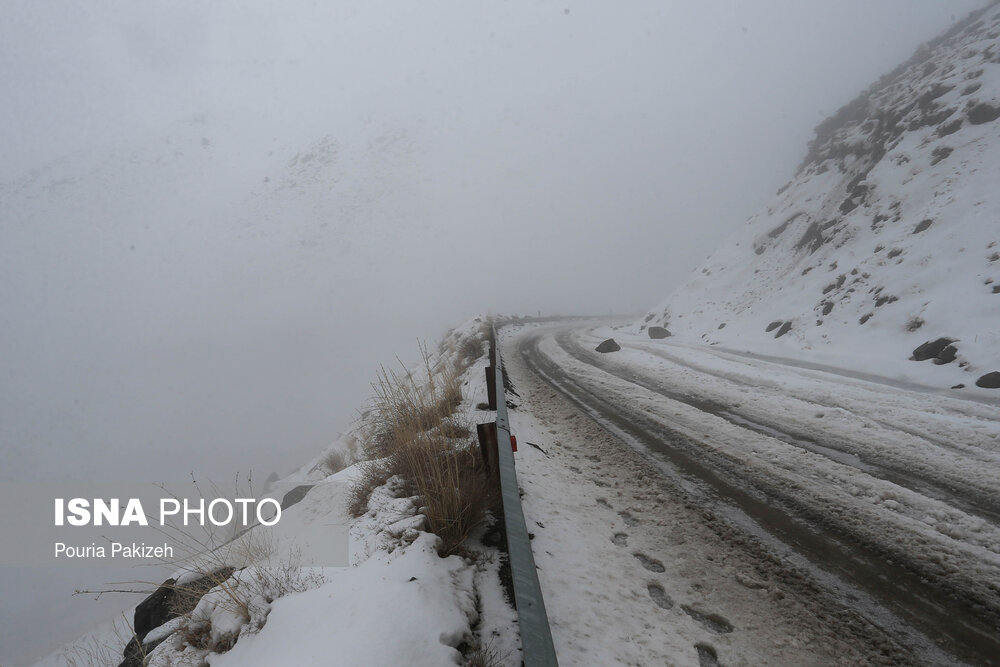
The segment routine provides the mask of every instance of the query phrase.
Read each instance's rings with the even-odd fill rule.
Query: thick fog
[[[699,261],[793,174],[816,124],[983,0],[587,2],[64,2],[12,1],[0,13],[0,72],[3,76],[0,145],[0,481],[57,479],[184,479],[189,471],[223,478],[252,469],[258,479],[302,465],[348,427],[366,396],[377,366],[416,359],[418,338],[434,344],[447,328],[479,313],[632,314],[664,298]]]
[[[894,2],[534,3],[127,3],[7,3],[1,22],[0,61],[4,74],[2,177],[2,467],[5,478],[181,474],[191,469],[226,473],[235,468],[285,472],[346,428],[380,362],[414,358],[417,339],[430,339],[475,313],[634,313],[663,298],[696,263],[792,174],[815,124],[978,2]]]

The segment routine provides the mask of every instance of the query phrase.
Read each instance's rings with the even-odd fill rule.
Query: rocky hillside
[[[934,386],[984,392],[1000,378],[989,373],[1000,370],[1000,5],[992,4],[919,49],[915,55],[818,126],[803,166],[766,209],[753,216],[678,289],[637,323],[636,327],[666,326],[678,339],[815,361],[912,379]]]

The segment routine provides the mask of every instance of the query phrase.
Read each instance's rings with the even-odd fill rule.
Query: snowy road
[[[851,658],[841,653],[835,661],[999,664],[1000,652],[1000,413],[995,406],[717,350],[627,336],[620,332],[559,327],[507,333],[505,353],[517,382],[549,386],[564,402],[583,412],[622,448],[626,445],[654,469],[665,492],[662,503],[645,508],[653,514],[676,511],[678,502],[699,508],[730,558],[754,565],[759,576],[784,582],[784,590],[808,616],[820,608],[833,609],[821,622],[858,652]],[[715,646],[722,662],[751,663],[750,652],[772,663],[790,659],[827,664],[837,654],[828,637],[811,637],[804,657],[783,655],[779,636],[760,630]],[[534,414],[537,431],[542,402],[554,400],[537,386],[523,407]],[[594,352],[596,344],[613,333],[623,350],[604,355]],[[604,465],[595,467],[595,494],[614,472]],[[765,602],[758,595],[729,610],[727,618],[750,613],[742,607]],[[699,558],[704,553],[688,544],[682,551]],[[652,483],[633,479],[634,494]],[[529,487],[534,472],[518,465]],[[708,538],[693,530],[687,542]],[[756,614],[787,613],[759,607]],[[698,651],[700,665],[713,661]],[[549,478],[569,473],[547,470]],[[785,628],[790,637],[805,630]]]

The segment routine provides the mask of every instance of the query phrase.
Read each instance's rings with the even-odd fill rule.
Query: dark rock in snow
[[[957,356],[957,347],[953,344],[949,344],[939,353],[933,361],[936,364],[941,365],[949,363],[955,360]]]
[[[615,352],[621,349],[620,345],[612,338],[609,338],[601,343],[595,348],[597,352],[604,353]]]
[[[933,150],[931,156],[932,158],[930,164],[932,166],[936,165],[950,156],[954,149],[951,147],[938,147]]]
[[[983,124],[1000,118],[1000,107],[995,107],[986,103],[978,103],[968,109],[967,114],[970,124]]]
[[[766,332],[770,332],[776,329],[785,323],[782,321],[772,321],[765,329]]]
[[[792,327],[792,322],[788,321],[782,324],[778,330],[774,337],[778,338],[784,335],[789,331],[790,331]]]
[[[646,331],[651,339],[660,339],[668,337],[672,335],[670,331],[663,327],[656,326],[652,326]]]
[[[124,659],[117,667],[143,667],[146,663],[146,659],[153,650],[167,639],[171,635],[167,634],[155,641],[151,642],[140,642],[137,637],[133,637],[126,646],[123,652]]]
[[[144,643],[143,640],[149,632],[174,618],[191,612],[205,593],[232,575],[234,568],[224,567],[192,581],[186,582],[180,587],[180,592],[175,586],[176,580],[172,578],[165,581],[148,597],[136,606],[133,619],[133,629],[134,635],[123,651],[124,660],[118,667],[143,667],[143,657],[164,640],[166,636],[153,643]]]
[[[311,489],[313,485],[300,485],[287,492],[282,499],[281,504],[281,509],[285,510],[301,501]]]
[[[983,388],[993,388],[995,389],[1000,388],[1000,371],[994,371],[981,376],[976,382],[976,386]]]
[[[133,621],[133,632],[140,641],[152,630],[160,626],[177,614],[172,614],[172,605],[176,592],[173,586],[176,580],[172,578],[164,582],[148,597],[136,606]]]
[[[942,337],[932,341],[926,342],[914,349],[910,360],[921,361],[936,358],[941,354],[943,350],[957,340],[952,338]]]
[[[951,389],[960,389],[965,388],[965,384],[960,383],[952,386]]]
[[[925,219],[917,224],[912,233],[915,234],[920,233],[924,231],[930,227],[933,223],[933,219]]]
[[[822,224],[813,221],[808,227],[803,235],[796,244],[795,249],[800,250],[806,248],[809,250],[809,254],[813,254],[821,247],[830,240],[828,236],[824,234],[827,230],[837,225],[839,221],[835,219]]]
[[[939,125],[936,133],[940,138],[952,134],[960,129],[963,123],[961,117]]]
[[[884,295],[884,294],[877,297],[875,303],[875,307],[880,307],[886,304],[891,303],[898,301],[898,297],[891,295]]]

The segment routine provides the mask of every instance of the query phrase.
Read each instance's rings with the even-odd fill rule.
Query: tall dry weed
[[[431,530],[442,539],[438,550],[443,554],[455,553],[473,530],[483,523],[496,498],[475,445],[468,439],[470,429],[453,418],[453,414],[462,400],[461,376],[466,360],[461,356],[449,363],[433,365],[426,348],[422,347],[424,377],[418,381],[411,372],[396,372],[382,367],[373,386],[374,396],[372,407],[367,416],[368,444],[366,453],[369,460],[361,466],[361,474],[354,489],[350,509],[357,516],[364,514],[372,490],[395,475],[400,476],[419,499]]]

